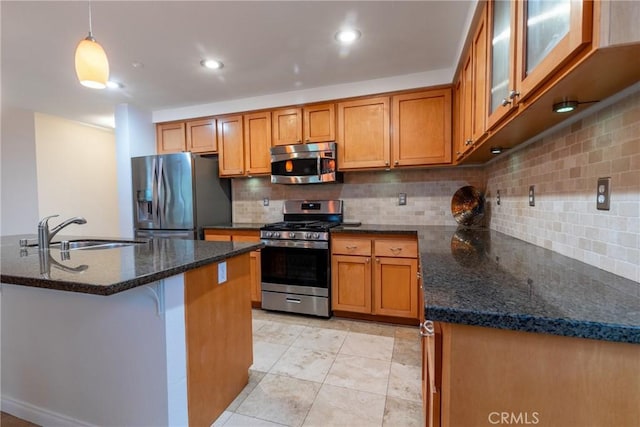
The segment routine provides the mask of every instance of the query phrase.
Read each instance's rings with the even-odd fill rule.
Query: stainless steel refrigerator
[[[136,237],[162,237],[192,239],[203,239],[202,226],[231,222],[231,188],[229,179],[220,179],[218,175],[218,156],[201,156],[189,153],[176,153],[172,154],[138,157],[132,158],[132,174],[134,214],[134,227]]]

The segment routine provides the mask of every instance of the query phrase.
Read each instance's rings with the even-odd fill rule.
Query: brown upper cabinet
[[[327,104],[320,104],[307,106],[303,107],[303,134],[305,143],[310,143],[335,141],[335,104],[329,103]]]
[[[244,136],[245,168],[245,175],[249,176],[271,174],[270,155],[270,150],[272,140],[271,125],[271,112],[263,112],[244,115],[244,125],[245,129]]]
[[[541,0],[532,0],[525,2],[510,0],[496,0],[489,3],[489,36],[491,40],[489,44],[489,104],[488,125],[491,127],[512,111],[514,105],[528,97],[556,71],[566,63],[578,51],[592,41],[593,25],[593,2],[586,0],[569,0],[553,2]]]
[[[219,155],[220,159],[220,176],[230,176],[237,177],[270,174],[270,168],[271,124],[271,112],[260,112],[251,114],[227,116],[218,118],[218,133],[220,141]]]
[[[216,122],[214,118],[194,120],[184,122],[164,123],[156,125],[157,151],[159,154],[179,152],[209,153],[213,153],[217,152]]]
[[[245,174],[244,152],[243,115],[232,115],[228,116],[219,117],[217,121],[217,130],[219,138],[219,176],[241,176]]]
[[[272,129],[273,135],[272,142],[272,146],[306,143],[333,141],[335,140],[335,104],[329,103],[327,104],[318,104],[296,108],[281,109],[272,111]]]
[[[451,121],[451,88],[396,95],[392,97],[393,127],[392,155],[394,166],[415,166],[451,163],[451,138],[452,134]]]
[[[384,168],[390,167],[390,135],[389,131],[390,123],[389,109],[390,99],[386,97],[375,97],[338,103],[338,133],[337,138],[338,160],[338,169],[343,170],[355,169]]]
[[[273,146],[302,143],[302,108],[288,108],[272,111],[272,130],[273,134],[272,141]]]
[[[482,6],[481,16],[473,34],[470,47],[463,60],[458,79],[459,91],[460,95],[459,100],[461,104],[457,115],[459,130],[456,134],[458,139],[454,143],[456,147],[456,160],[460,158],[486,135],[486,102],[487,47],[486,6]]]

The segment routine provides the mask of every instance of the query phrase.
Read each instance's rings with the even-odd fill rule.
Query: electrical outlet
[[[500,194],[500,190],[497,190],[496,201],[497,205],[500,205],[501,203]]]
[[[610,210],[610,177],[606,177],[604,178],[598,178],[597,183],[597,210]]]
[[[263,198],[263,206],[269,206],[269,202],[270,202],[268,197],[264,197],[266,198]]]
[[[399,193],[398,196],[398,205],[400,205],[402,206],[407,204],[407,197],[406,193]]]
[[[528,199],[529,197],[529,206],[535,206],[535,192],[534,187],[532,184],[529,188]]]

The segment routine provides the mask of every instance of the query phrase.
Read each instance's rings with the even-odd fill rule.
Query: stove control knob
[[[289,232],[288,237],[291,238],[295,238],[296,234],[295,232]]]
[[[270,231],[266,231],[265,234],[266,237],[268,238],[272,237],[273,233]]]
[[[314,239],[318,239],[320,238],[320,234],[316,232],[314,234],[313,232],[313,237]]]
[[[278,232],[274,232],[273,235],[273,237],[278,238],[280,237],[280,233]]]
[[[308,232],[307,231],[304,235],[305,239],[309,239],[312,238],[312,233]]]

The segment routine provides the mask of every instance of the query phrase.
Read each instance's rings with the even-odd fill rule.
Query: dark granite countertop
[[[226,223],[224,224],[209,225],[202,228],[205,230],[209,229],[216,230],[214,229],[225,230],[249,230],[254,231],[252,230],[258,231],[261,227],[265,225],[264,223]]]
[[[35,235],[23,235],[19,236],[1,236],[1,253],[0,282],[5,283],[100,295],[109,295],[166,278],[261,247],[261,243],[211,242],[175,239],[151,239],[147,243],[109,249],[88,249],[67,251],[66,256],[58,249],[54,248],[42,253],[37,248],[20,249],[19,238],[35,239]],[[64,239],[86,239],[86,237],[68,237]]]
[[[425,317],[431,320],[446,322],[621,342],[640,343],[640,284],[559,254],[498,232],[482,229],[467,229],[448,226],[396,226],[364,225],[355,228],[343,227],[332,229],[332,233],[400,234],[418,235],[421,267],[425,293]]]

